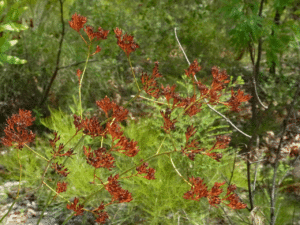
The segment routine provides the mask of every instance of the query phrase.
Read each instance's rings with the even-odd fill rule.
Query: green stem
[[[82,105],[81,94],[81,90],[83,78],[86,70],[88,61],[90,56],[91,43],[90,41],[90,45],[88,47],[88,51],[87,58],[85,63],[84,70],[83,70],[79,84],[79,94],[80,110],[80,115],[82,119]]]
[[[191,186],[193,185],[185,179],[178,170],[175,165],[170,155],[169,154],[169,158],[171,162],[173,167],[177,173],[185,182]],[[176,151],[177,151],[176,148],[174,141],[171,134],[169,134],[171,137],[172,144],[175,150]]]
[[[131,69],[135,82],[138,88],[139,92],[141,91],[137,82],[133,68],[131,63],[130,56],[128,56],[128,59]]]
[[[44,159],[44,160],[48,162],[51,161],[47,159],[32,149],[26,144],[24,144],[26,147],[37,155]]]
[[[52,202],[54,199],[53,197],[51,201],[49,201],[51,197],[52,193],[51,191],[48,196],[46,201],[47,203],[43,209],[43,210],[37,223],[37,225],[39,225],[40,220],[42,219],[45,211]],[[85,135],[83,135],[74,148],[74,151],[84,139]],[[55,186],[57,186],[57,183],[59,178],[58,176],[55,180]],[[67,157],[62,164],[62,165],[66,165],[65,164],[69,157]]]
[[[66,201],[70,203],[70,201],[66,199],[58,193],[46,183],[43,181],[43,182],[50,190],[56,194],[55,197],[57,195],[58,196]]]
[[[155,154],[159,154],[159,152],[162,146],[164,141],[165,141],[166,137],[166,134],[159,148],[158,149],[157,153]]]
[[[140,96],[138,97],[146,100],[151,101],[158,104],[163,105],[165,105],[170,106],[168,104],[161,102],[156,101],[148,98],[146,97]]]
[[[17,198],[16,198],[10,207],[7,213],[5,214],[4,215],[1,219],[0,222],[1,223],[4,219],[10,212],[12,209],[14,205],[17,201]]]
[[[18,190],[17,194],[16,199],[18,199],[21,186],[21,180],[22,170],[22,166],[19,155],[19,150],[17,150],[18,159],[20,166],[20,176],[19,181]]]
[[[177,173],[188,185],[192,186],[192,184],[185,179],[178,170],[175,165],[170,155],[167,157],[169,157],[173,167]]]

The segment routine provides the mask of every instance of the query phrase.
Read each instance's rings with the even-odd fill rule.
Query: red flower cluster
[[[138,174],[141,174],[146,173],[147,175],[143,177],[149,180],[153,180],[157,178],[154,177],[155,171],[155,169],[151,168],[147,169],[146,167],[148,167],[148,163],[143,163],[142,165],[136,168],[136,169],[138,172]]]
[[[84,206],[79,204],[77,207],[77,204],[79,200],[75,197],[74,201],[70,206],[68,203],[66,207],[68,207],[66,208],[72,210],[76,212],[75,216],[82,215],[84,211],[83,208]]]
[[[202,69],[200,65],[199,67],[197,60],[194,60],[194,61],[190,66],[188,70],[185,70],[185,74],[188,75],[186,76],[190,78],[190,75],[194,76],[194,75]]]
[[[215,182],[215,183],[211,190],[209,192],[206,185],[201,178],[197,178],[191,177],[193,178],[189,178],[190,182],[194,183],[190,191],[186,192],[183,197],[186,199],[190,199],[192,200],[199,201],[200,198],[204,197],[208,199],[210,205],[211,205],[217,208],[217,206],[215,206],[220,204],[220,203],[225,201],[229,201],[230,203],[226,205],[233,209],[242,209],[246,208],[246,204],[241,203],[237,195],[235,194],[230,194],[236,189],[236,185],[230,185],[228,186],[226,195],[222,198],[221,199],[219,195],[224,191],[219,187],[225,184],[225,182],[221,183],[219,183]]]
[[[98,32],[94,32],[93,29],[95,29],[91,26],[87,25],[86,28],[83,28],[83,27],[86,22],[87,22],[87,18],[83,16],[77,15],[77,13],[75,13],[72,17],[72,21],[69,21],[69,26],[78,32],[82,29],[85,31],[91,42],[96,36],[97,40],[103,39],[107,39],[107,36],[109,32],[108,30],[104,30],[100,27],[98,28]]]
[[[119,175],[118,174],[113,177],[111,175],[108,179],[108,183],[109,184],[105,185],[105,189],[111,194],[112,198],[111,202],[106,205],[104,205],[102,201],[101,205],[97,208],[96,208],[91,211],[99,217],[96,220],[96,222],[104,224],[109,217],[107,213],[108,212],[103,211],[105,208],[105,206],[109,205],[116,201],[118,203],[120,203],[129,202],[133,200],[131,195],[128,191],[121,188],[118,182]],[[78,204],[80,205],[77,205],[79,200],[76,197],[71,205],[67,204],[67,208],[76,212],[75,216],[82,215],[84,210],[84,205]]]
[[[126,54],[128,58],[129,56],[129,54],[134,51],[138,48],[141,47],[133,41],[134,36],[132,36],[125,34],[122,38],[122,31],[117,27],[114,31],[116,35],[117,40],[118,39],[117,43],[123,50]]]
[[[198,101],[203,98],[210,98],[208,103],[213,104],[220,103],[219,100],[221,92],[224,88],[226,83],[229,83],[228,76],[225,71],[220,72],[216,66],[212,68],[213,81],[210,89],[200,82],[194,79],[194,75],[202,69],[198,64],[197,60],[194,61],[186,71],[185,69],[185,74],[192,80],[193,84],[197,86],[202,97],[198,100],[195,93],[190,97],[183,98],[179,94],[175,92],[176,85],[164,87],[162,84],[160,89],[156,79],[162,76],[158,71],[158,62],[155,62],[155,66],[151,77],[143,73],[141,79],[145,92],[153,97],[157,99],[161,96],[165,97],[169,105],[172,98],[172,110],[168,107],[165,112],[161,111],[161,114],[164,120],[164,125],[163,127],[166,133],[168,133],[175,128],[176,119],[171,120],[171,114],[174,109],[179,107],[185,110],[184,114],[192,117],[201,111],[202,104]],[[193,187],[191,191],[185,194],[185,198],[191,198],[195,194],[197,195],[196,200],[202,197],[206,197],[211,205],[216,207],[216,205],[226,200],[230,201],[229,207],[236,209],[242,209],[246,207],[246,205],[241,203],[235,194],[229,195],[235,188],[235,186],[229,186],[226,196],[222,199],[218,197],[224,190],[218,188],[226,183],[215,183],[214,187],[209,192],[201,178],[191,179],[196,187]],[[222,153],[212,152],[215,149],[223,149],[227,147],[231,139],[229,136],[216,136],[217,141],[212,148],[208,150],[198,147],[199,143],[196,140],[188,141],[196,132],[195,127],[191,126],[187,128],[186,137],[186,143],[184,147],[182,147],[181,152],[186,155],[193,161],[196,154],[204,154],[214,159],[219,162],[222,157]],[[242,91],[238,89],[238,93],[236,96],[232,90],[232,98],[226,103],[222,103],[222,104],[230,106],[232,111],[238,111],[238,106],[243,102],[247,101],[252,97],[248,95],[244,96]]]
[[[210,98],[208,104],[215,104],[219,103],[219,99],[222,94],[218,94],[224,89],[225,85],[230,80],[226,80],[228,76],[225,71],[219,72],[219,68],[215,67],[212,68],[213,81],[210,89],[203,84],[199,81],[194,80],[192,76],[201,70],[201,66],[199,66],[197,60],[194,61],[185,72],[188,77],[192,79],[193,84],[198,86],[201,94],[201,98],[197,99],[195,93],[191,97],[187,97],[183,98],[179,94],[175,92],[176,85],[164,87],[162,84],[160,89],[156,79],[163,76],[158,72],[158,62],[155,62],[155,66],[153,70],[152,76],[148,76],[147,73],[142,73],[141,79],[145,92],[153,97],[157,99],[161,96],[164,96],[169,104],[171,99],[173,99],[172,109],[167,113],[161,112],[165,122],[164,129],[167,133],[174,128],[174,124],[176,121],[171,121],[170,116],[171,112],[176,108],[182,108],[185,110],[184,114],[191,117],[195,115],[201,111],[202,104],[199,102],[203,97]],[[252,97],[248,95],[244,96],[242,91],[238,89],[238,93],[236,96],[232,90],[232,96],[230,100],[226,103],[221,103],[227,106],[230,106],[232,111],[239,111],[240,109],[236,108],[243,102],[247,101]]]
[[[78,32],[82,29],[84,24],[87,22],[87,18],[83,16],[77,15],[77,13],[75,13],[72,17],[72,21],[69,21],[69,23],[70,27],[77,31]]]
[[[190,137],[191,137],[196,133],[196,129],[192,126],[188,126],[186,134],[185,132],[186,138],[186,142],[185,146],[181,149],[182,154],[188,155],[189,160],[190,158],[193,162],[196,154],[202,154],[206,155],[219,162],[222,157],[222,153],[211,152],[212,150],[217,149],[223,149],[227,147],[230,142],[231,138],[227,136],[217,136],[216,139],[217,141],[214,146],[210,149],[206,151],[206,149],[204,148],[199,148],[199,143],[195,139],[189,142]]]
[[[57,186],[56,192],[58,193],[65,192],[67,188],[67,183],[63,182],[59,182],[58,181]]]
[[[128,110],[123,108],[124,107],[119,106],[115,103],[110,101],[108,97],[106,96],[103,100],[100,101],[96,101],[97,106],[105,112],[106,117],[108,117],[108,113],[112,108],[113,112],[112,117],[114,118],[116,122],[120,122],[126,120],[127,118]]]
[[[70,27],[77,31],[79,33],[82,28],[88,36],[90,41],[91,41],[96,37],[98,41],[103,39],[107,39],[107,36],[109,32],[109,30],[104,30],[100,27],[99,27],[97,32],[92,31],[95,29],[91,26],[87,25],[86,28],[83,28],[84,24],[87,22],[87,18],[79,15],[78,16],[76,12],[72,17],[72,21],[69,21],[69,23]],[[101,49],[97,44],[96,51],[91,55],[93,55],[101,51]],[[78,76],[78,73],[77,74]]]
[[[161,114],[164,120],[164,126],[161,128],[164,128],[165,132],[168,133],[171,131],[169,130],[174,130],[175,128],[175,123],[178,121],[174,119],[172,120],[170,119],[171,115],[170,115],[172,111],[168,108],[167,108],[165,113],[162,111],[160,111]]]
[[[83,131],[83,133],[92,137],[93,138],[98,137],[96,136],[101,136],[105,137],[106,133],[102,128],[99,123],[96,117],[88,118],[84,119],[86,120],[81,119],[81,117],[76,115],[74,115],[74,124],[77,130],[77,134],[81,129],[85,129]]]
[[[1,138],[2,142],[3,145],[8,146],[12,146],[13,141],[18,143],[18,147],[17,148],[21,150],[24,146],[24,144],[28,143],[33,142],[35,138],[35,134],[33,134],[31,130],[27,130],[27,127],[32,125],[35,119],[36,118],[31,116],[31,111],[19,109],[19,114],[13,114],[11,118],[7,119],[7,125],[4,130],[5,134],[5,137]]]
[[[160,94],[160,91],[158,87],[157,89],[157,84],[156,79],[162,77],[162,76],[158,71],[158,63],[156,60],[155,65],[155,66],[152,73],[151,77],[148,76],[146,72],[145,74],[143,71],[141,78],[142,82],[144,85],[143,90],[144,88],[145,92],[155,98],[159,98]]]
[[[87,159],[87,163],[91,165],[96,168],[106,168],[110,170],[111,171],[110,167],[111,168],[115,167],[114,165],[113,167],[114,161],[114,159],[111,154],[106,153],[106,149],[104,148],[99,148],[98,150],[94,150],[94,154],[92,151],[91,153],[91,148],[90,146],[87,152],[85,145],[84,148],[84,154],[86,155]]]
[[[53,163],[51,167],[52,168],[58,173],[62,176],[67,177],[67,175],[71,172],[67,172],[68,169],[67,168],[63,169],[65,167],[61,164],[55,163]]]
[[[235,95],[233,90],[231,90],[231,95],[232,95],[230,99],[229,99],[227,103],[231,108],[232,111],[235,111],[238,112],[242,110],[238,108],[240,106],[241,102],[246,102],[248,101],[253,97],[249,95],[244,95],[244,92],[239,89],[237,95],[236,93]]]
[[[62,149],[63,151],[64,145],[62,143],[59,145],[59,149],[56,151],[55,152],[56,148],[56,143],[60,138],[61,137],[57,137],[57,132],[54,132],[55,137],[54,138],[52,141],[51,139],[49,140],[51,147],[52,145],[53,151],[52,153],[54,160],[58,155],[59,157],[66,156],[70,157],[72,155],[76,155],[74,154],[72,149],[69,150],[65,153],[61,153]]]
[[[108,179],[109,183],[107,184],[105,188],[112,196],[112,201],[110,202],[118,201],[118,203],[129,202],[133,200],[131,194],[126,190],[122,189],[119,185],[117,180],[119,177],[119,175],[118,174],[113,177],[111,175]]]
[[[109,32],[109,30],[104,30],[100,27],[98,28],[98,32],[94,32],[93,29],[95,29],[91,26],[87,25],[85,30],[84,28],[84,30],[88,36],[90,40],[92,40],[96,37],[98,41],[102,39],[107,39],[107,36]]]

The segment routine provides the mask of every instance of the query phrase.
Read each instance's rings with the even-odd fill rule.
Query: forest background
[[[105,30],[110,30],[107,40],[101,43],[101,52],[90,59],[83,84],[82,99],[85,115],[103,116],[96,110],[95,102],[107,96],[123,106],[136,92],[127,59],[117,44],[112,30],[117,27],[132,35],[140,46],[130,58],[137,75],[144,71],[151,73],[155,62],[159,60],[159,70],[164,84],[176,84],[179,92],[192,90],[184,76],[184,70],[188,68],[188,64],[177,42],[174,30],[176,27],[178,37],[190,61],[197,59],[203,69],[196,76],[202,83],[210,84],[212,80],[211,67],[217,66],[231,77],[230,87],[236,90],[240,88],[253,97],[240,113],[229,113],[225,107],[216,108],[241,130],[252,136],[251,140],[234,129],[219,115],[205,107],[195,122],[201,127],[197,134],[203,145],[209,146],[218,134],[230,134],[232,141],[226,150],[221,164],[201,156],[192,162],[178,159],[177,163],[186,177],[200,176],[211,186],[218,180],[227,180],[237,185],[241,199],[252,208],[250,213],[247,209],[236,212],[229,209],[211,207],[205,201],[191,202],[181,198],[186,189],[168,161],[163,159],[153,162],[152,166],[161,172],[154,183],[142,180],[126,181],[122,186],[133,192],[137,199],[115,214],[116,206],[111,206],[112,224],[129,224],[141,217],[150,223],[181,224],[225,223],[240,224],[263,224],[272,223],[272,213],[276,215],[276,224],[292,224],[300,219],[300,178],[297,148],[292,148],[295,154],[291,155],[291,147],[284,148],[289,154],[282,160],[277,162],[270,160],[271,146],[287,130],[284,122],[290,111],[296,122],[299,117],[299,94],[296,89],[299,85],[300,31],[300,1],[290,0],[253,0],[249,1],[231,0],[176,1],[164,0],[157,1],[85,0],[11,0],[0,2],[0,46],[1,50],[0,69],[0,137],[4,136],[4,128],[8,117],[22,109],[32,110],[36,120],[33,128],[38,137],[33,145],[41,151],[49,151],[48,139],[53,136],[53,130],[59,130],[66,140],[75,128],[71,119],[78,102],[78,80],[75,71],[85,63],[85,47],[77,33],[70,28],[68,23],[75,12],[88,18],[89,25],[100,26]],[[150,119],[161,115],[153,113],[158,106],[139,100],[128,106],[132,122],[123,124],[126,134],[140,143],[140,148],[149,151],[159,145],[161,125]],[[0,164],[4,166],[0,175],[1,184],[9,180],[18,180],[19,174],[12,148],[8,154],[0,158]],[[43,165],[36,159],[29,160],[22,150],[24,180],[31,180],[27,185],[36,186],[38,181],[32,177],[32,171],[41,172]],[[88,192],[88,186],[80,186],[85,177],[81,174],[73,184],[82,193]],[[276,202],[272,200],[272,182],[274,170],[277,175]],[[241,155],[251,150],[255,152],[257,160],[247,162]],[[249,199],[248,174],[251,174],[252,200]],[[60,212],[68,212],[61,201],[52,207],[60,208]],[[275,203],[275,212],[271,210],[271,202]],[[9,149],[1,145],[0,150],[4,152]],[[124,164],[130,163],[130,159],[122,159]],[[46,201],[40,193],[39,202]],[[293,144],[298,143],[299,137],[293,139]],[[300,128],[295,121],[295,129]],[[90,144],[98,145],[89,139]],[[122,169],[121,163],[117,166]]]

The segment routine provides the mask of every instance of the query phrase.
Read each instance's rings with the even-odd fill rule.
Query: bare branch
[[[257,92],[256,84],[255,77],[253,77],[253,83],[256,97],[261,106],[265,108],[266,109],[268,109],[268,107],[263,104],[260,99]]]
[[[176,29],[175,27],[174,31],[175,29],[175,36],[180,47],[189,65],[191,64],[188,58],[187,57],[185,52],[181,45],[179,40],[177,36]],[[194,76],[196,80],[197,82],[196,76]]]
[[[85,61],[81,61],[79,62],[73,63],[67,66],[60,67],[58,68],[59,70],[64,69],[75,66],[85,63],[87,62]],[[99,62],[99,60],[94,59],[92,60],[88,60],[88,63],[93,62]]]
[[[55,70],[50,81],[42,99],[39,105],[41,107],[44,103],[48,97],[50,90],[55,79],[58,73],[59,67],[60,59],[62,48],[62,46],[64,38],[65,32],[65,28],[63,14],[63,4],[62,0],[59,0],[60,4],[61,18],[60,17],[62,26],[61,36],[59,44],[59,47],[57,55],[56,64]]]

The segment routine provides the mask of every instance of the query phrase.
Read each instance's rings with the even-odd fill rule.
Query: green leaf
[[[1,15],[3,11],[7,6],[7,5],[6,1],[0,1],[0,13]]]
[[[2,24],[0,26],[0,32],[7,30],[7,31],[11,31],[20,32],[21,30],[25,30],[29,28],[28,27],[27,25],[24,25],[12,22],[8,22],[10,23]]]
[[[11,56],[7,55],[3,53],[0,53],[0,65],[3,65],[3,63],[16,64],[23,64],[27,63],[27,60],[21,59],[17,58],[19,57]]]
[[[19,40],[13,40],[7,41],[6,37],[5,39],[1,40],[0,38],[0,52],[4,52],[6,51],[11,47],[15,45],[18,41]]]
[[[1,38],[0,36],[0,51],[3,52],[5,51],[1,49],[3,48],[1,47],[4,46],[6,47],[2,47],[5,48],[7,47],[4,45],[7,45],[8,40],[7,42],[7,40],[9,36],[9,33],[5,33]]]
[[[20,7],[20,2],[16,2],[15,4],[11,6],[11,7],[6,15],[4,20],[5,22],[14,21],[18,20],[21,15],[24,11],[28,9],[28,7],[27,6],[23,7]]]
[[[241,76],[238,76],[237,80],[236,80],[235,84],[239,85],[243,85],[245,83]]]

